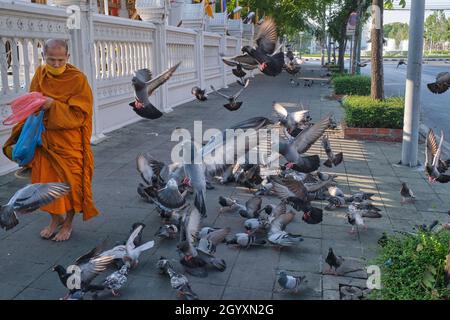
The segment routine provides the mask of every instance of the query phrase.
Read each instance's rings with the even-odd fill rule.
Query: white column
[[[227,46],[226,48],[227,40],[227,35],[225,34],[221,36],[220,43],[220,52],[224,55],[226,55],[227,51],[226,53]],[[224,63],[221,63],[222,75],[223,83],[222,87],[224,88],[228,88],[227,81],[226,68]]]
[[[201,29],[197,31],[196,42],[196,52],[197,58],[196,56],[197,63],[196,63],[199,82],[200,88],[204,88],[206,84],[205,84],[204,63],[204,33]]]

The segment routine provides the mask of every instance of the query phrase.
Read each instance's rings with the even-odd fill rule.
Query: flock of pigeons
[[[336,126],[331,113],[313,123],[309,111],[298,105],[295,112],[288,112],[286,108],[293,105],[274,103],[275,120],[264,117],[253,117],[233,125],[228,129],[238,129],[232,137],[224,131],[214,136],[204,146],[196,146],[193,141],[184,141],[182,162],[167,163],[161,162],[148,153],[138,155],[136,161],[137,169],[142,179],[136,190],[141,198],[155,206],[161,218],[161,226],[155,236],[162,241],[176,241],[175,249],[179,255],[179,262],[184,272],[196,277],[206,277],[212,271],[223,272],[227,267],[226,261],[217,255],[216,248],[221,245],[249,249],[255,245],[278,248],[300,246],[304,239],[301,235],[288,232],[287,228],[297,215],[302,214],[302,221],[308,224],[322,223],[323,210],[313,206],[314,199],[327,201],[326,211],[347,208],[347,220],[353,234],[359,226],[367,229],[363,218],[381,218],[381,210],[371,203],[372,194],[363,192],[347,195],[335,183],[336,175],[321,172],[320,165],[330,168],[340,165],[343,160],[343,152],[334,153],[328,135]],[[121,288],[126,285],[129,272],[138,267],[140,255],[154,246],[154,240],[143,242],[142,233],[145,225],[138,222],[131,227],[130,235],[124,242],[106,250],[106,240],[86,254],[76,260],[69,268],[59,265],[53,269],[69,292],[64,299],[82,299],[89,292],[99,299],[106,291],[117,297]],[[249,83],[244,70],[260,69],[265,75],[276,76],[284,69],[293,76],[301,70],[290,50],[287,65],[283,52],[276,52],[277,35],[274,21],[268,17],[262,24],[256,39],[256,48],[246,46],[242,48],[243,55],[222,59],[228,65],[233,66],[233,73],[244,87],[232,97],[221,94],[212,87],[213,91],[228,100],[224,107],[231,111],[238,110],[243,103],[236,100]],[[19,223],[17,215],[32,212],[69,192],[71,187],[64,183],[30,184],[16,192],[7,204],[0,208],[0,227],[9,230]],[[214,183],[243,186],[254,194],[244,203],[228,197],[219,196],[220,214],[240,216],[243,220],[243,230],[232,235],[231,228],[215,228],[203,224],[208,212],[206,202],[207,190],[214,189]],[[135,112],[143,117],[153,119],[161,117],[162,113],[150,103],[149,96],[173,75],[180,63],[153,79],[149,69],[140,69],[132,80],[136,101],[130,104]],[[427,136],[426,151],[427,157],[425,170],[431,182],[447,183],[450,176],[445,174],[449,167],[450,160],[442,160],[443,132],[439,144],[431,129]],[[190,286],[188,278],[167,258],[161,256],[156,266],[160,273],[168,276],[171,285],[181,299],[194,300],[199,298]],[[277,274],[277,281],[281,289],[296,292],[308,280],[303,276],[294,276],[282,271]],[[235,143],[245,135],[248,139],[257,134],[259,129],[276,130],[281,137],[277,152],[273,150],[270,136],[258,137],[256,146]],[[330,248],[325,261],[329,267],[328,272],[333,273],[346,261]],[[316,141],[320,141],[327,158],[322,164],[319,155],[305,155]],[[255,164],[245,161],[254,150],[271,150]],[[413,193],[404,182],[401,189],[402,204],[414,200]],[[205,91],[195,86],[191,91],[199,101],[208,100]],[[114,269],[102,282],[94,284],[93,279],[109,270]],[[280,201],[263,206],[263,197],[277,197]],[[439,80],[439,88],[443,88],[444,80]],[[228,161],[231,154],[233,162]]]

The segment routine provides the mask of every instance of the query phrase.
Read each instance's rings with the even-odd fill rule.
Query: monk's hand
[[[46,110],[50,108],[52,105],[54,101],[52,98],[48,97],[46,97],[46,101],[45,102],[41,108],[42,110]]]

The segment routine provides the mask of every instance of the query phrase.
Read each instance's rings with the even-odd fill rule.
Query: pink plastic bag
[[[3,125],[13,125],[18,123],[26,119],[30,115],[34,113],[40,109],[43,105],[47,99],[39,92],[30,92],[32,93],[27,93],[21,96],[14,100],[10,104],[12,112],[10,116],[3,120]]]

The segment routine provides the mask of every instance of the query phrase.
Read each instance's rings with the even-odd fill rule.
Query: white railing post
[[[227,53],[227,36],[226,34],[222,34],[220,40],[220,52],[222,55],[226,55]],[[228,88],[227,81],[227,77],[226,68],[224,63],[221,63],[222,78],[223,82],[222,87],[224,88]]]
[[[199,84],[200,88],[204,88],[206,84],[205,83],[205,73],[204,52],[204,34],[203,30],[199,30],[197,31],[196,42],[196,64],[198,76]]]

